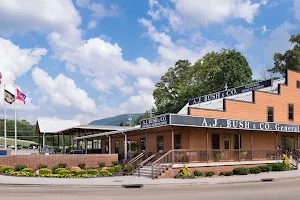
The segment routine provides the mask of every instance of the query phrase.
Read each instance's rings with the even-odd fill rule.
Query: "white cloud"
[[[92,113],[96,111],[96,105],[94,100],[88,97],[88,94],[83,90],[77,87],[74,81],[67,77],[62,74],[60,74],[54,79],[47,74],[46,72],[39,68],[35,68],[32,73],[33,80],[39,87],[42,93],[50,99],[52,104],[64,108],[74,108],[82,112]]]
[[[268,30],[265,24],[262,28],[262,35],[266,33]]]
[[[91,20],[88,24],[87,28],[89,29],[93,29],[97,27],[97,23],[96,20]]]
[[[144,77],[138,77],[137,80],[134,85],[135,85],[135,87],[139,90],[151,92],[153,92],[154,88],[155,90],[155,85],[153,81],[151,79]]]
[[[116,16],[118,11],[118,7],[116,5],[112,4],[110,5],[110,9],[106,9],[103,4],[99,3],[91,2],[91,0],[77,0],[77,5],[81,7],[90,9],[93,13],[92,14],[93,17],[98,18],[104,17],[107,16]]]
[[[300,1],[298,0],[294,0],[294,5],[295,17],[298,18],[296,19],[300,21]]]
[[[253,42],[254,38],[254,34],[253,30],[249,29],[246,28],[239,25],[240,26],[229,25],[225,30],[225,34],[231,35],[239,44],[236,45],[236,48],[241,51],[244,51],[248,49]]]
[[[153,107],[154,105],[154,99],[152,95],[151,94],[143,93],[138,94],[140,95],[135,95],[130,97],[127,102],[123,103],[120,105],[120,109],[124,110],[127,113],[136,113],[143,112]]]

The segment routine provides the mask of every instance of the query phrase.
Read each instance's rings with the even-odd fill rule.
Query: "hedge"
[[[89,174],[94,175],[98,175],[99,173],[100,172],[96,169],[90,169],[86,172]]]
[[[39,170],[39,175],[45,175],[52,174],[52,170],[47,168],[42,168],[40,169]]]
[[[259,167],[255,167],[253,168],[249,168],[250,173],[253,174],[257,174],[261,173],[261,169]]]
[[[114,165],[115,172],[119,173],[120,172],[122,171],[122,166],[120,165],[116,165],[115,167]]]
[[[113,176],[115,173],[115,168],[114,167],[110,167],[105,170],[109,171]]]
[[[33,173],[35,171],[31,168],[26,168],[21,171],[24,172]]]
[[[99,176],[105,177],[110,176],[112,176],[112,173],[107,170],[102,170],[99,172]]]
[[[69,170],[63,169],[65,170],[60,170],[59,173],[61,175],[66,175],[71,174],[71,171]]]
[[[4,173],[9,172],[7,171],[13,170],[13,167],[9,166],[4,166],[1,168],[1,172]]]
[[[249,168],[236,168],[233,170],[233,174],[236,175],[248,175],[250,172]]]
[[[55,174],[60,174],[58,173],[62,170],[66,170],[66,168],[59,168],[55,169]]]
[[[83,175],[88,173],[87,172],[86,170],[76,170],[74,175],[77,176]]]
[[[28,167],[25,165],[16,165],[15,167],[15,171],[21,171],[26,168]]]

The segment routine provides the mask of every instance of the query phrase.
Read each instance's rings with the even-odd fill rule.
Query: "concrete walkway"
[[[142,177],[128,176],[110,177],[88,178],[51,178],[29,177],[22,177],[6,176],[0,175],[0,185],[16,185],[29,186],[33,185],[46,186],[82,186],[112,187],[121,187],[124,185],[141,184],[145,187],[150,186],[157,186],[186,185],[209,184],[221,184],[236,183],[259,182],[263,179],[273,178],[273,180],[292,179],[300,178],[300,170],[293,170],[295,171],[275,172],[263,173],[255,175],[240,176],[222,177],[205,178],[189,179],[153,179]]]

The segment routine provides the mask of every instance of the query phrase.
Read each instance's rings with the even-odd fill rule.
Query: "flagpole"
[[[14,104],[15,118],[15,155],[17,155],[17,122],[16,107],[16,101],[17,103],[16,98],[16,82],[14,82],[14,91],[15,99]]]
[[[5,150],[7,150],[7,137],[6,122],[6,103],[4,99],[4,140]],[[5,94],[5,84],[4,86],[4,96]],[[4,98],[5,100],[5,97]]]

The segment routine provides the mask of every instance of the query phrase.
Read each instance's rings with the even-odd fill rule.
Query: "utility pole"
[[[132,126],[132,114],[131,113],[126,116],[128,116],[128,120],[129,126]]]
[[[152,110],[152,109],[148,110],[147,109],[147,113],[148,113],[150,118],[152,118],[153,113]]]
[[[227,83],[225,83],[225,90],[229,89],[228,88]]]

